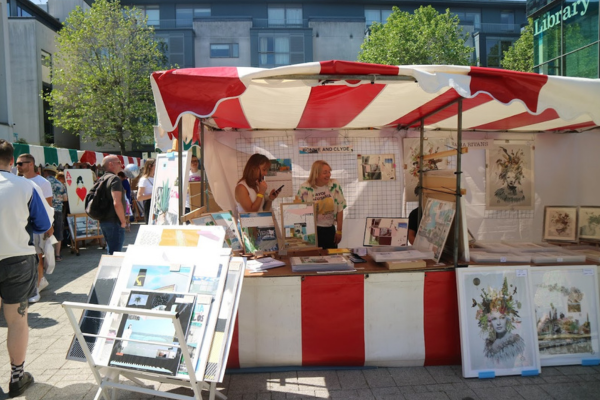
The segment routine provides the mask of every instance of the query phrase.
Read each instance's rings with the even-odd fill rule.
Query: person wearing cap
[[[66,187],[56,177],[58,171],[56,167],[51,165],[46,167],[44,170],[44,177],[50,182],[53,194],[52,203],[54,210],[54,220],[53,224],[54,230],[54,235],[58,242],[55,246],[55,261],[63,261],[60,253],[62,241],[64,239],[63,234],[63,203],[68,201]],[[42,287],[42,283],[40,283],[40,291]]]

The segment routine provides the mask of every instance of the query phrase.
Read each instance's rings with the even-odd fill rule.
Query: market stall
[[[15,161],[19,155],[28,153],[33,155],[37,164],[48,165],[72,165],[79,162],[94,165],[101,165],[102,161],[109,153],[94,152],[87,150],[80,150],[41,146],[32,145],[20,143],[13,143]],[[124,165],[134,164],[140,166],[142,165],[142,159],[135,157],[123,156],[117,155]]]

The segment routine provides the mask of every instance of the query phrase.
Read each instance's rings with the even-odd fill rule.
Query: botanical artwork
[[[395,158],[394,154],[361,155],[359,154],[357,157],[358,177],[359,181],[382,181],[394,180],[396,179],[395,168]]]
[[[173,346],[179,343],[174,326],[169,318],[142,316],[124,313],[116,336],[122,339],[116,339],[111,354],[109,365],[118,367],[170,375],[176,375],[181,357],[181,349]],[[132,308],[161,311],[173,311],[178,313],[178,320],[185,334],[189,325],[195,302],[195,296],[188,294],[180,294],[140,291],[131,291],[126,306]],[[159,343],[154,344],[135,342],[126,339]]]
[[[294,195],[292,180],[292,159],[270,159],[270,167],[267,174],[264,178],[268,185],[267,194],[272,190],[276,190],[283,186],[279,194],[279,197],[293,197]]]
[[[92,170],[86,169],[64,169],[65,181],[65,185],[67,189],[67,194],[69,203],[70,214],[85,214],[85,198],[92,187],[94,183]]]
[[[598,331],[598,285],[595,266],[585,267],[564,267],[537,267],[531,270],[531,276],[535,307],[535,314],[540,355],[542,366],[581,364],[584,359],[597,358],[599,348]]]
[[[366,246],[407,246],[408,218],[367,218],[366,221],[363,245]]]
[[[424,251],[432,251],[434,254],[434,258],[438,263],[442,254],[447,237],[450,230],[455,212],[455,203],[430,198],[427,201],[417,233],[415,241],[413,245],[417,250]]]
[[[486,180],[486,209],[493,210],[532,210],[535,203],[533,165],[533,149],[530,143],[517,144],[508,143],[492,146],[486,152],[487,157]]]
[[[224,247],[226,246],[232,248],[233,251],[243,251],[243,247],[240,239],[240,235],[235,221],[231,212],[232,211],[223,211],[219,212],[211,213],[212,216],[217,225],[225,228],[225,240]]]
[[[73,216],[68,216],[67,221],[71,235],[72,239],[79,239],[87,237],[93,237],[97,236],[102,235],[98,221],[92,219],[86,216],[75,217]]]
[[[126,287],[127,289],[146,290],[152,290],[164,292],[187,292],[189,289],[194,265],[186,266],[182,266],[178,264],[172,265],[156,265],[134,264],[131,268]]]
[[[179,192],[179,184],[183,184],[182,193],[187,193],[188,178],[190,167],[191,158],[188,152],[182,152],[182,167],[183,177],[178,177],[178,165],[179,161],[177,153],[166,153],[157,155],[149,221],[149,225],[179,225]]]
[[[589,240],[600,240],[600,207],[580,207],[578,215],[579,237],[580,239]]]
[[[249,253],[254,253],[258,251],[268,252],[277,251],[279,248],[277,235],[272,212],[261,212],[259,213],[240,213],[239,217],[245,249]]]
[[[280,205],[281,209],[282,229],[286,249],[299,248],[305,248],[316,247],[317,241],[316,223],[315,220],[314,203],[311,202],[307,203],[284,203]]]
[[[457,269],[457,278],[459,301],[459,314],[461,325],[461,344],[463,377],[478,377],[480,373],[494,372],[496,376],[507,375],[518,375],[527,370],[539,370],[540,366],[529,281],[529,267],[492,267]]]
[[[418,196],[413,193],[419,181],[420,138],[406,138],[403,140],[404,152],[404,168],[405,190],[405,201],[410,202],[414,202],[418,201]],[[448,150],[446,138],[426,138],[423,144],[423,154],[426,155]],[[436,170],[442,170],[447,168],[447,158],[435,158],[423,161],[423,171]]]
[[[546,206],[544,213],[544,228],[543,239],[550,241],[576,241],[577,237],[577,207],[560,207]]]

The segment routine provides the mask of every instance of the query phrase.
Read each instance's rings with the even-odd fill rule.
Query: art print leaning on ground
[[[562,241],[573,242],[577,240],[577,207],[546,206],[544,210],[544,219],[543,240],[552,241]]]
[[[600,241],[600,207],[583,206],[579,208],[578,217],[579,239]]]
[[[493,146],[486,150],[486,210],[533,210],[535,204],[533,167],[534,163],[532,144],[526,142],[511,142]]]
[[[455,203],[429,198],[423,211],[423,216],[418,229],[415,241],[413,245],[417,250],[424,252],[432,251],[434,254],[434,258],[438,263],[443,252],[444,246],[451,227],[455,212]]]
[[[494,372],[495,376],[518,375],[525,371],[540,371],[540,366],[537,337],[535,331],[533,305],[530,289],[530,270],[529,266],[511,267],[498,266],[493,268],[487,267],[462,268],[456,270],[459,307],[460,329],[463,377],[478,377],[482,373]]]

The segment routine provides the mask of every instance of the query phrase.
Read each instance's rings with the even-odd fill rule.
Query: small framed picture
[[[363,244],[363,246],[407,246],[408,218],[386,218],[368,217],[366,220]]]
[[[282,236],[284,243],[286,249],[303,249],[318,248],[317,232],[316,227],[316,215],[313,202],[307,203],[283,203],[280,205],[281,209],[281,220]]]
[[[600,206],[579,206],[578,220],[579,234],[579,239],[589,240],[600,241]]]
[[[546,206],[544,212],[544,219],[543,240],[550,241],[556,241],[575,242],[578,236],[577,223],[578,208],[573,206]]]

